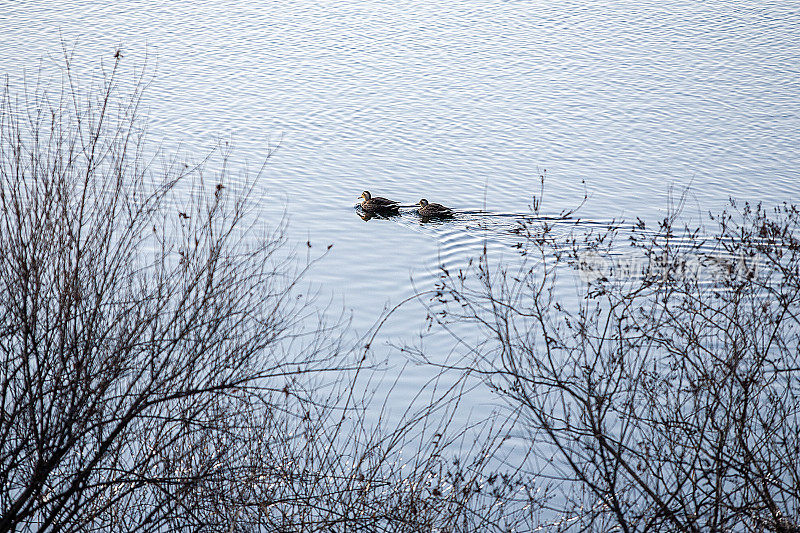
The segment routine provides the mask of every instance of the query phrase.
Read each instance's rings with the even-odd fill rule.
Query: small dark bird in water
[[[398,212],[398,202],[381,197],[372,197],[368,191],[364,191],[358,199],[362,199],[360,205],[363,210],[368,213],[391,214]]]
[[[426,199],[422,199],[417,203],[420,207],[418,210],[419,215],[426,217],[445,217],[453,215],[453,211],[449,208],[437,203],[429,203]]]

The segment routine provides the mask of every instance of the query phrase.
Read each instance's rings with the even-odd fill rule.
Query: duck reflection
[[[384,220],[388,220],[392,217],[398,215],[399,213],[382,214],[380,213],[371,212],[360,210],[355,211],[359,217],[366,222],[373,219]]]

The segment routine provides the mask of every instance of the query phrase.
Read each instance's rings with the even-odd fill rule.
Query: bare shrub
[[[148,524],[156,528],[190,501],[184,497],[238,452],[232,435],[249,424],[257,389],[279,375],[314,370],[332,345],[307,343],[294,361],[287,350],[304,307],[293,295],[297,274],[276,255],[282,240],[281,227],[269,233],[247,226],[247,190],[230,194],[224,164],[209,180],[201,167],[188,167],[173,160],[157,172],[146,159],[144,135],[136,116],[145,79],[136,80],[132,94],[118,95],[119,55],[95,88],[85,91],[78,87],[67,55],[61,85],[15,94],[7,83],[0,118],[0,372],[2,431],[0,435],[1,530],[12,530],[24,524],[32,528],[53,529],[95,526],[122,529]]]
[[[795,205],[783,205],[772,210],[733,203],[727,211],[711,217],[710,230],[677,226],[677,209],[652,230],[643,222],[604,226],[534,218],[520,229],[522,266],[492,265],[486,253],[468,271],[442,272],[434,307],[441,323],[470,320],[483,330],[486,341],[475,347],[463,370],[481,374],[521,417],[533,453],[562,496],[549,502],[549,529],[648,531],[800,531],[800,283],[800,213]]]

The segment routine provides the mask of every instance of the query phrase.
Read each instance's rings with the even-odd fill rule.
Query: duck
[[[395,213],[398,209],[398,202],[381,197],[372,197],[369,191],[363,191],[361,195],[358,199],[362,199],[360,205],[363,210],[368,213]]]
[[[419,215],[426,217],[444,217],[453,215],[453,211],[449,208],[437,203],[429,203],[426,199],[422,198],[416,205],[420,206],[418,210]]]

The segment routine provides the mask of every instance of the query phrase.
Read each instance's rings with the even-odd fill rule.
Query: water
[[[514,257],[514,219],[527,214],[545,168],[548,176],[542,211],[552,215],[580,204],[585,191],[590,196],[578,215],[593,221],[662,217],[671,189],[692,185],[686,209],[692,216],[724,205],[728,197],[771,203],[800,199],[800,7],[796,2],[622,2],[484,1],[290,2],[258,4],[218,1],[167,2],[162,0],[111,2],[63,0],[6,4],[0,10],[0,68],[17,85],[24,72],[56,72],[62,41],[75,48],[76,64],[109,63],[117,45],[122,45],[126,65],[147,63],[156,70],[144,103],[152,137],[167,149],[201,157],[220,137],[235,144],[235,161],[257,165],[268,146],[279,144],[260,182],[266,220],[286,210],[290,218],[290,239],[301,248],[307,240],[332,252],[307,276],[328,300],[352,313],[355,333],[368,331],[381,311],[430,286],[440,264],[461,267],[486,244],[496,262]],[[362,221],[352,207],[364,189],[411,204],[423,197],[466,213],[449,222],[423,224],[411,211],[391,220]],[[412,302],[393,313],[376,345],[399,369],[404,359],[386,343],[412,343],[424,327],[425,309]],[[412,392],[430,377],[430,369],[412,368],[403,375],[398,389]],[[453,342],[442,334],[425,339],[425,348],[435,357],[449,354]],[[481,395],[475,405],[494,401]],[[504,216],[478,215],[479,210]]]

